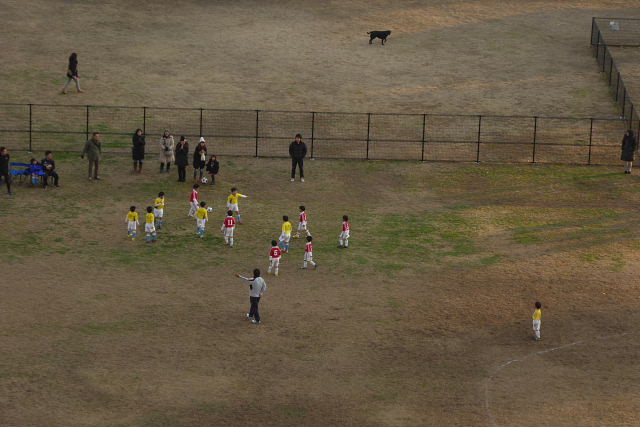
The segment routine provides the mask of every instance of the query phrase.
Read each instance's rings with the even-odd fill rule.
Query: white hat
[[[204,137],[200,137],[199,143],[200,142],[206,142]]]

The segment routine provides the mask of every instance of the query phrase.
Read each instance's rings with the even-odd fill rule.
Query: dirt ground
[[[173,175],[158,175],[153,160],[141,176],[127,175],[128,159],[109,157],[104,165],[102,183],[84,182],[84,162],[71,155],[59,159],[63,186],[46,192],[18,182],[15,197],[1,196],[0,213],[3,222],[0,339],[0,409],[2,425],[582,425],[635,425],[639,424],[637,311],[640,235],[635,227],[640,203],[637,178],[606,167],[507,166],[341,161],[308,161],[307,183],[288,183],[285,159],[223,159],[219,183],[202,190],[202,198],[215,207],[205,240],[198,239],[186,212],[189,184],[178,184]],[[246,320],[248,288],[232,274],[266,266],[269,241],[279,233],[281,214],[295,215],[299,203],[308,207],[318,270],[301,271],[302,243],[296,239],[277,279],[267,275],[268,290],[262,302],[263,325],[250,325]],[[130,204],[144,208],[160,189],[167,193],[167,225],[154,246],[127,240],[123,218]],[[234,249],[224,247],[218,229],[226,193],[233,184],[250,197],[241,203],[246,224],[237,229]],[[530,317],[535,300],[544,302],[543,342],[531,340]],[[342,214],[350,215],[353,231],[349,250],[335,249]]]

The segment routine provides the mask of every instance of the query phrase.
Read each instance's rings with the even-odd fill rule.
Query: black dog
[[[387,38],[391,33],[390,29],[385,31],[375,31],[367,32],[370,36],[369,44],[372,44],[372,41],[376,38],[377,38],[381,39],[382,43],[382,45],[384,45]]]

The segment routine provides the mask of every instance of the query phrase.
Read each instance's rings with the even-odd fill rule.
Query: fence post
[[[255,157],[258,157],[258,151],[259,131],[259,114],[260,110],[256,110],[256,125],[255,144]]]
[[[600,33],[599,29],[597,34],[596,51],[596,61],[598,62],[599,55],[600,43]]]
[[[90,118],[89,120],[90,111],[90,107],[88,104],[86,107],[86,125],[85,132],[86,140],[90,139],[89,138],[90,127],[89,124]]]
[[[610,68],[609,70],[608,83],[610,87],[612,82],[612,77],[613,59],[611,55],[610,57]]]
[[[622,113],[621,117],[626,118],[625,114],[626,100],[626,86],[623,90],[622,108]]]
[[[366,149],[366,158],[368,161],[369,157],[369,153],[370,137],[370,131],[371,117],[371,113],[367,113],[368,118],[367,129]]]
[[[601,72],[605,72],[606,66],[606,58],[608,52],[610,58],[612,58],[612,57],[606,45],[604,45],[603,52],[602,68]]]
[[[594,120],[592,117],[590,120],[589,140],[588,159],[588,165],[591,165],[592,144],[593,128],[593,124]]]
[[[482,116],[480,114],[478,117],[478,124],[477,141],[477,145],[476,162],[479,162],[480,154],[481,133]]]
[[[632,126],[633,118],[634,109],[634,105],[631,103],[630,102],[631,106],[629,121],[629,128],[633,127]]]
[[[312,112],[311,123],[311,153],[310,158],[313,159],[314,151],[314,143],[315,123],[315,112]]]
[[[200,108],[199,126],[199,136],[202,137],[203,135],[203,108]]]
[[[147,135],[146,134],[146,116],[147,106],[143,107],[143,134]]]
[[[537,128],[538,118],[537,115],[534,119],[533,139],[533,144],[532,159],[532,163],[535,163],[536,148],[537,134]]]
[[[29,152],[32,152],[32,107],[33,105],[32,104],[28,104],[29,108]]]
[[[617,103],[618,99],[618,95],[620,79],[620,73],[621,72],[617,71],[617,78],[615,94],[615,100]]]
[[[590,43],[593,48],[593,40],[595,25],[595,17],[592,17],[592,23],[591,30]]]
[[[421,150],[421,161],[424,162],[425,143],[426,139],[426,114],[423,114],[422,129],[422,137],[421,141],[422,145]]]

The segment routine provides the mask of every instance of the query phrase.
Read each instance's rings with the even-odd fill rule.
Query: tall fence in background
[[[147,135],[147,153],[153,155],[159,152],[158,140],[165,129],[169,129],[175,136],[184,135],[194,144],[201,135],[207,139],[210,153],[230,156],[287,157],[289,144],[296,133],[301,133],[308,146],[308,157],[316,158],[531,163],[588,164],[613,164],[619,162],[619,142],[627,126],[626,121],[618,119],[555,117],[476,115],[399,114],[280,111],[73,105],[0,104],[0,143],[14,150],[37,151],[80,151],[86,139],[95,131],[103,135],[104,152],[127,153],[131,146],[131,136],[138,127]]]
[[[636,135],[640,135],[640,115],[621,73],[611,52],[610,47],[640,47],[640,19],[622,18],[592,18],[591,43],[593,53],[601,70],[605,75],[616,103],[621,107],[621,118],[627,121],[629,128],[637,130]]]

